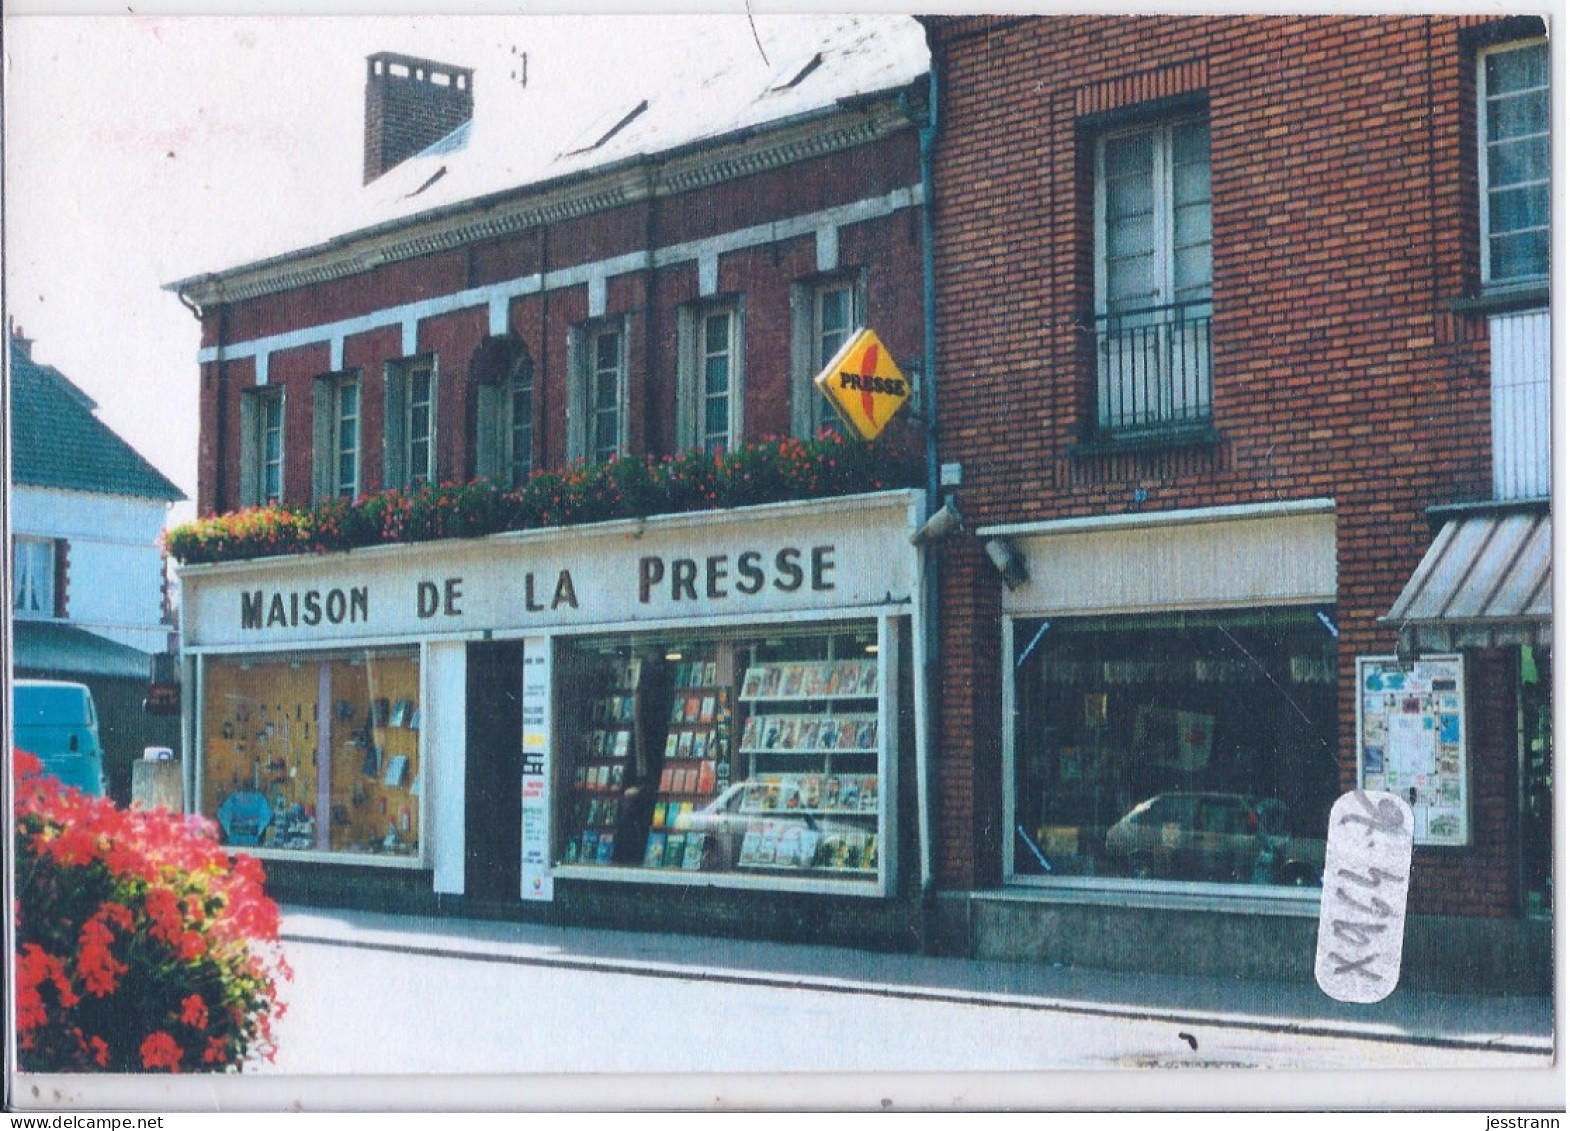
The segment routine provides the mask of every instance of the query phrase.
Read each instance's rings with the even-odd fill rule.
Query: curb
[[[765,972],[609,958],[564,957],[510,953],[497,949],[388,942],[285,930],[280,937],[285,941],[350,949],[363,949],[420,957],[441,958],[730,985],[796,989],[905,1000],[981,1006],[1151,1022],[1162,1022],[1286,1035],[1350,1039],[1433,1048],[1497,1052],[1530,1056],[1553,1056],[1554,1038],[1515,1034],[1481,1036],[1397,1031],[1381,1026],[1325,1020],[1293,1020],[1240,1014],[1076,1001],[1056,998],[854,980],[829,976]]]

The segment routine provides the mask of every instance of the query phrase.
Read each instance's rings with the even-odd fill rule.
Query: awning
[[[1402,651],[1429,651],[1552,643],[1552,538],[1550,514],[1541,511],[1468,515],[1447,521],[1383,622],[1397,627]]]
[[[17,676],[63,678],[90,676],[149,680],[151,672],[149,654],[74,626],[54,623],[33,623],[17,619],[13,624],[12,670]]]

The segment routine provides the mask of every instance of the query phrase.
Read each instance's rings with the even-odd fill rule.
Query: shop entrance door
[[[479,899],[518,899],[520,885],[522,694],[523,652],[522,642],[486,642],[469,644],[467,662],[467,745],[465,803],[465,891]]]

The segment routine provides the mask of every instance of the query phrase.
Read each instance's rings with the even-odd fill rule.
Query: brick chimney
[[[404,160],[434,144],[473,117],[472,70],[390,52],[381,52],[367,57],[363,183],[368,184]]]

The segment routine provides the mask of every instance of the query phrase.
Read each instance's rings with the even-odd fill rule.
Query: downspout
[[[901,109],[917,128],[919,138],[922,194],[923,351],[922,396],[926,434],[926,512],[930,517],[941,507],[938,453],[936,378],[937,367],[934,223],[933,150],[939,125],[939,91],[935,59],[929,64],[926,120],[911,105],[907,93],[900,96]],[[926,559],[922,575],[922,660],[926,705],[918,724],[926,734],[917,763],[918,829],[922,904],[925,909],[934,891],[931,802],[931,782],[940,717],[936,681],[941,669],[937,661],[938,641],[938,604],[937,543],[923,540],[919,549]]]
[[[229,375],[227,369],[226,349],[228,336],[229,304],[221,301],[217,312],[218,322],[214,367],[216,381],[215,392],[215,430],[214,513],[222,514],[231,509],[238,509],[238,499],[234,508],[226,506],[228,498],[227,455],[229,445],[227,436]]]
[[[647,262],[645,288],[644,364],[639,409],[636,414],[629,413],[627,454],[632,455],[631,419],[641,420],[642,436],[640,457],[645,459],[655,450],[651,442],[655,401],[652,388],[657,360],[656,326],[658,321],[656,252],[659,236],[659,220],[658,169],[650,167],[647,176],[647,200],[645,222],[645,238]],[[674,445],[666,442],[662,450],[673,451]],[[629,385],[631,380],[629,357]],[[629,402],[633,398],[629,388]]]
[[[532,455],[534,466],[542,469],[549,466],[547,447],[549,437],[548,394],[550,349],[551,350],[549,305],[549,247],[550,227],[543,224],[539,229],[540,322],[539,342],[532,410],[534,415],[533,425],[534,447]]]

